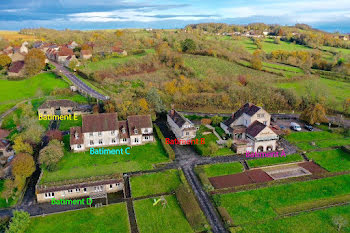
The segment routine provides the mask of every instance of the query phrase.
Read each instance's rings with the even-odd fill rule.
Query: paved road
[[[107,100],[110,98],[100,93],[88,86],[77,77],[65,67],[55,62],[51,61],[52,64],[60,71],[71,81],[72,81],[77,88],[81,91],[85,92],[86,93],[92,97],[101,100]]]

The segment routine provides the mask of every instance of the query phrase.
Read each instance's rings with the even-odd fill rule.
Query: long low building
[[[82,120],[82,127],[72,127],[70,130],[70,146],[73,151],[82,151],[92,147],[98,147],[122,145],[140,145],[154,141],[152,120],[150,115],[142,115],[128,116],[126,121],[119,121],[117,113],[105,113],[103,114],[83,115]]]
[[[118,174],[110,176],[93,177],[85,179],[70,180],[59,182],[55,182],[47,184],[40,184],[41,177],[40,177],[36,186],[36,195],[38,203],[48,202],[52,199],[71,199],[87,197],[96,198],[105,196],[109,193],[113,193],[125,190],[124,189],[124,181],[121,174]]]

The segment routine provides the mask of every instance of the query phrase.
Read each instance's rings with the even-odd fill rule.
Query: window
[[[267,121],[264,121],[263,124],[266,125],[267,125]]]
[[[110,184],[109,188],[112,189],[113,188],[113,184]]]
[[[148,133],[148,129],[147,128],[143,131],[146,133]]]
[[[80,188],[76,188],[76,192],[80,192]]]
[[[73,191],[74,190],[70,189],[69,188],[68,193],[72,193]]]
[[[134,132],[136,134],[138,134],[138,131],[135,127]]]
[[[87,192],[87,188],[84,188],[83,191],[85,194]]]
[[[122,133],[125,134],[126,132],[126,130],[123,126],[122,131]]]
[[[102,191],[103,187],[101,186],[95,186],[94,189],[97,193],[98,192]]]
[[[99,143],[100,145],[103,144],[103,140],[101,139],[99,139]]]
[[[127,142],[127,139],[125,138],[122,139],[123,142]]]
[[[113,131],[115,130],[111,131],[111,135],[115,135],[115,131]]]
[[[135,143],[139,142],[139,140],[140,139],[136,138],[134,140]]]
[[[189,132],[184,133],[186,134],[187,137],[189,134]]]
[[[120,185],[120,183],[116,183],[116,186],[119,187]]]
[[[145,140],[148,140],[149,138],[149,136],[145,136]]]
[[[89,136],[92,137],[93,135],[93,133],[89,133]]]
[[[55,197],[54,196],[54,192],[48,192],[50,193],[45,193],[45,198]]]
[[[44,114],[47,114],[47,111],[44,111]]]
[[[90,145],[94,145],[94,141],[92,140],[90,140]]]
[[[71,113],[71,109],[68,109],[68,112]]]
[[[78,144],[77,147],[79,149],[82,147],[81,144]]]
[[[102,132],[98,132],[98,136],[102,136]]]

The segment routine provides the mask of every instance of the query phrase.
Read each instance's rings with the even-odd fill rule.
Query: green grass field
[[[77,120],[74,120],[72,115],[72,120],[61,120],[59,128],[59,130],[64,131],[68,130],[72,127],[77,126],[82,126],[82,116],[77,116]]]
[[[161,204],[153,206],[153,199],[149,199],[134,201],[134,206],[138,227],[140,233],[152,233],[150,232],[159,233],[188,233],[193,232],[180,207],[177,202],[175,196],[166,196],[167,206],[163,208]]]
[[[267,220],[266,222],[258,224],[249,224],[242,227],[244,232],[254,233],[267,232],[299,233],[300,232],[338,232],[337,226],[333,223],[332,218],[336,216],[340,216],[346,219],[347,222],[350,222],[350,205],[343,206],[334,207],[326,209],[314,211],[307,213],[302,213],[295,216],[289,217],[284,218],[276,220]],[[339,232],[350,232],[350,225],[348,224]]]
[[[125,63],[128,61],[142,57],[148,54],[149,53],[154,53],[154,49],[147,49],[145,53],[136,55],[131,55],[124,57],[115,57],[95,62],[94,62],[91,61],[87,63],[80,69],[84,72],[89,73],[99,70],[112,68],[117,66],[118,65]]]
[[[326,148],[336,146],[349,145],[350,139],[340,134],[328,132],[329,131],[317,131],[313,132],[294,132],[287,136],[286,137],[287,140],[292,143],[299,147],[301,149],[307,151],[313,150],[319,148]],[[315,145],[311,145],[311,142],[315,142]]]
[[[262,158],[251,160],[247,160],[249,167],[253,168],[267,166],[273,165],[280,164],[295,162],[303,161],[303,158],[298,154],[293,154],[289,155],[286,155],[286,157],[280,157]]]
[[[142,196],[158,194],[168,192],[174,191],[181,183],[178,170],[169,170],[162,172],[154,173],[138,176],[131,177],[130,183],[131,187],[132,197],[138,197]]]
[[[51,172],[45,170],[40,183],[46,183],[54,181],[59,181],[80,178],[95,176],[106,175],[131,171],[146,170],[152,169],[154,164],[164,162],[168,162],[169,160],[160,142],[159,141],[139,146],[133,146],[129,151],[130,155],[122,154],[124,155],[90,155],[90,151],[74,153],[67,150],[69,143],[69,137],[65,136],[64,140],[66,147],[65,155],[58,164],[58,170]],[[124,149],[128,146],[119,146],[112,148],[116,149]]]
[[[211,142],[216,143],[217,140],[220,140],[214,135],[216,134],[212,133],[204,135],[203,133],[206,132],[211,132],[208,128],[202,125],[201,125],[199,131],[198,129],[197,134],[196,139],[197,137],[200,142],[203,137],[205,141],[205,144],[198,144],[194,145],[196,149],[201,155],[208,156],[220,156],[231,155],[235,153],[230,149],[226,147],[220,148],[213,154],[210,152],[209,147],[209,146]]]
[[[118,204],[114,204],[98,208],[91,208],[63,213],[54,214],[42,217],[32,217],[28,228],[26,232],[29,233],[64,232],[73,232],[71,233],[79,232],[100,233],[121,232],[125,233],[130,232],[130,229],[127,211],[125,202]]]
[[[199,166],[199,168],[203,169],[207,176],[210,177],[220,176],[238,173],[243,172],[243,166],[238,162],[235,162],[231,163],[223,163],[219,164],[205,165]]]
[[[318,95],[326,98],[326,103],[337,110],[343,111],[343,102],[349,97],[348,93],[350,93],[350,83],[333,80],[322,78],[315,80],[305,80],[293,82],[281,83],[276,83],[275,85],[280,88],[287,89],[294,89],[298,95],[302,96],[310,93],[313,95]]]
[[[273,186],[259,189],[227,194],[217,195],[213,197],[217,206],[221,206],[225,207],[230,215],[234,220],[235,224],[241,225],[262,221],[266,221],[275,217],[278,216],[278,212],[284,209],[298,205],[308,205],[313,202],[336,197],[347,195],[350,193],[350,175],[341,175],[343,176],[330,177],[322,179]]]
[[[35,97],[39,90],[41,90],[43,95],[49,95],[51,91],[57,88],[66,88],[70,86],[61,79],[57,78],[55,74],[51,73],[42,73],[33,77],[18,81],[0,80],[0,102],[12,101],[13,102],[23,100],[29,98]]]
[[[246,75],[248,74],[253,77],[262,78],[269,78],[273,77],[278,78],[278,76],[264,72],[245,67],[232,62],[217,58],[213,57],[204,56],[188,55],[184,55],[184,61],[186,66],[192,67],[197,77],[201,79],[204,79],[211,76],[212,72],[213,73],[223,76],[231,76]]]
[[[350,170],[350,154],[346,152],[341,149],[337,149],[335,150],[331,150],[315,152],[308,153],[307,156],[321,166],[331,172],[337,172],[341,171]]]

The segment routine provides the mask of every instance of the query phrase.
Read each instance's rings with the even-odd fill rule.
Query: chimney
[[[173,117],[175,113],[174,104],[171,104],[171,108],[170,115],[171,116]]]

